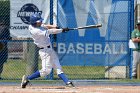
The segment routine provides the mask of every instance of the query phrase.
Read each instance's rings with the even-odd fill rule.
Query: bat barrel
[[[69,28],[69,30],[75,30],[82,29],[95,28],[102,27],[102,24],[97,24],[95,25],[90,25],[81,27],[73,28]]]

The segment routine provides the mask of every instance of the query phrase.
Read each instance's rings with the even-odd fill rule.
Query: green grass
[[[100,78],[104,78],[105,74],[104,76],[105,72],[104,73],[105,69],[104,67],[88,66],[63,66],[63,70],[67,76],[71,79],[91,79]],[[7,61],[4,65],[4,69],[2,75],[3,78],[8,79],[21,79],[21,78],[25,73],[26,75],[26,67],[27,65],[25,61],[24,60],[14,59],[9,59],[8,62]],[[58,79],[58,75],[57,77],[55,70],[54,72],[54,79]],[[39,62],[39,66],[38,64],[39,69],[41,69],[41,62]]]
[[[68,76],[69,78],[74,79],[91,79],[100,78],[104,78],[105,74],[104,76],[105,72],[104,73],[105,69],[104,67],[89,66],[63,66],[64,73],[65,72]]]
[[[3,72],[2,75],[3,78],[11,78],[12,79],[17,78],[21,78],[23,74],[24,75],[25,74],[26,62],[19,60],[13,60],[15,61],[11,60],[7,60],[9,61],[5,63],[4,66]]]
[[[97,80],[98,83],[98,79],[104,79],[105,75],[105,67],[99,66],[63,66],[63,69],[66,74],[67,75],[69,79],[75,80],[78,79],[82,80],[86,79],[87,81],[87,79],[92,80]],[[15,59],[11,59],[13,60],[8,60],[8,62],[4,64],[4,69],[2,75],[2,76],[4,79],[5,80],[0,80],[0,82],[10,82],[19,83],[21,82],[21,78],[25,73],[26,75],[26,69],[27,63],[23,60]],[[54,72],[54,80],[47,80],[47,82],[45,78],[40,78],[32,81],[32,82],[44,84],[46,83],[50,84],[57,83],[61,82],[60,78],[58,81],[58,76],[57,77],[55,70]],[[113,83],[117,82],[118,83],[140,83],[140,80],[136,79],[131,79],[133,80],[127,79],[108,79],[108,81],[104,81],[104,82]],[[39,63],[39,69],[41,69],[41,63]],[[55,81],[56,79],[57,81]],[[96,83],[95,81],[94,83]]]
[[[104,79],[105,73],[105,68],[101,66],[63,66],[63,69],[66,74],[67,75],[69,79],[75,80],[78,79],[82,80],[86,79],[87,81],[87,79],[92,80]],[[25,61],[23,60],[14,59],[12,60],[8,60],[8,62],[4,64],[4,70],[2,74],[2,76],[4,79],[5,80],[0,80],[0,82],[12,82],[19,83],[21,82],[21,78],[25,73],[26,75],[26,67],[27,65]],[[140,80],[136,79],[131,79],[133,80],[127,79],[110,79],[106,82],[113,83],[115,82],[120,83],[139,83],[140,81]],[[47,82],[45,78],[38,78],[40,79],[33,80],[33,82],[38,83],[52,83],[50,84],[55,83],[61,82],[60,78],[58,81],[58,77],[58,75],[57,77],[55,70],[54,72],[54,80],[57,80],[57,81],[47,80]],[[41,67],[41,63],[39,63],[39,70]]]

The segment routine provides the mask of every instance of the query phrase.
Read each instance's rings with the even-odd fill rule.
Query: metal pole
[[[131,32],[134,28],[134,0],[131,0],[130,4],[131,4],[130,8],[131,6],[130,13],[130,30],[129,28],[130,32],[129,30],[130,34],[129,39],[131,35]],[[133,65],[132,61],[132,58],[133,54],[132,56],[132,50],[130,50],[130,59],[129,72],[129,78],[132,79],[132,63]]]
[[[53,25],[53,0],[50,0],[50,24]],[[52,46],[55,46],[53,44],[55,43],[56,39],[56,35],[50,35],[52,41],[50,42],[52,42]],[[50,79],[53,80],[53,76],[54,78],[53,73],[53,68],[50,74]],[[55,47],[54,50],[56,49]],[[55,37],[55,38],[54,39],[54,37]]]

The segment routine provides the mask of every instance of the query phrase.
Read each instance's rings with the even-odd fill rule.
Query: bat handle
[[[98,27],[102,27],[102,24],[97,24],[99,25],[95,25]]]

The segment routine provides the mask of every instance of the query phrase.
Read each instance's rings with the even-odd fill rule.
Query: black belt
[[[46,47],[48,48],[52,47],[50,46],[50,45]],[[38,48],[40,49],[44,49],[44,47],[40,47],[42,48]]]

